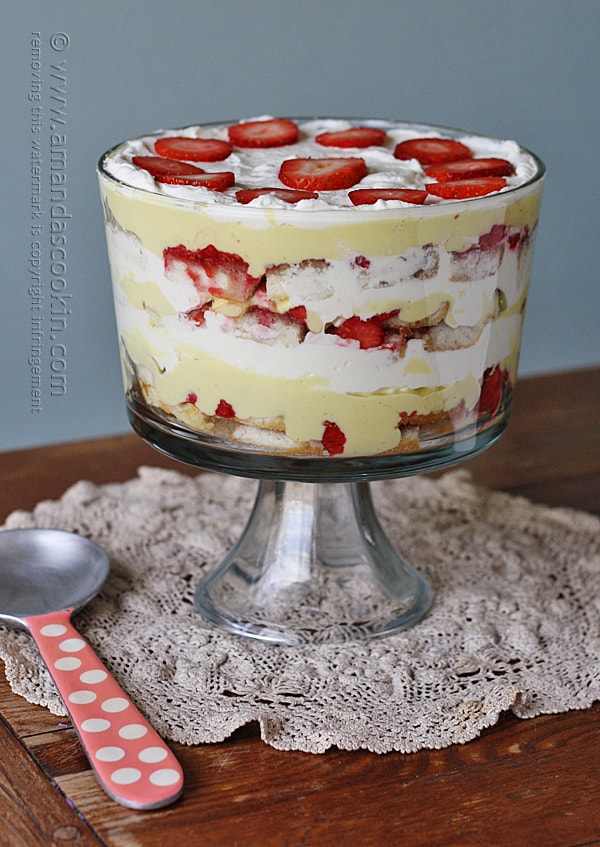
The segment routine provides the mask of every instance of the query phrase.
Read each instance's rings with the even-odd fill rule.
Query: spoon
[[[34,528],[0,531],[0,621],[30,631],[62,699],[100,784],[111,798],[125,806],[141,810],[157,809],[171,803],[181,795],[183,787],[182,768],[172,752],[119,686],[92,650],[71,624],[71,615],[94,597],[109,573],[109,560],[105,551],[89,539],[66,531]]]

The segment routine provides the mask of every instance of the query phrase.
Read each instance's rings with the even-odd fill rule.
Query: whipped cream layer
[[[281,163],[288,158],[319,158],[327,156],[362,156],[369,172],[354,188],[423,188],[432,180],[427,177],[422,166],[414,159],[401,161],[393,156],[397,144],[408,139],[445,136],[456,138],[468,147],[475,157],[495,157],[509,160],[514,168],[514,174],[508,178],[505,191],[524,184],[535,176],[539,167],[535,157],[512,140],[504,140],[430,127],[380,120],[351,121],[346,119],[299,120],[299,141],[279,148],[235,148],[224,161],[199,163],[206,172],[232,170],[236,176],[236,186],[221,193],[202,188],[157,183],[149,173],[132,165],[133,156],[155,156],[154,145],[158,138],[175,135],[183,137],[227,140],[228,124],[186,127],[182,129],[157,132],[124,142],[112,150],[103,163],[106,171],[122,183],[155,193],[196,202],[239,206],[234,193],[240,188],[257,188],[282,185],[278,176]],[[322,133],[341,131],[356,125],[383,128],[386,132],[385,144],[366,148],[341,148],[326,147],[316,142],[315,138]],[[355,209],[345,191],[320,191],[318,199],[301,200],[297,210],[336,209]],[[287,209],[290,205],[272,195],[263,195],[248,204],[257,208]],[[376,209],[395,208],[408,205],[401,201],[378,200]],[[428,197],[426,203],[436,205],[443,201],[433,195]],[[251,120],[268,120],[270,115]]]
[[[192,429],[255,448],[301,455],[363,456],[432,448],[438,439],[484,427],[505,413],[515,378],[542,182],[537,160],[513,142],[461,135],[475,155],[508,158],[515,168],[504,190],[476,199],[449,202],[430,197],[422,207],[396,201],[381,201],[369,206],[352,206],[345,192],[319,192],[318,200],[303,200],[292,206],[266,194],[244,206],[234,199],[237,188],[276,185],[279,163],[290,155],[289,148],[233,151],[234,161],[201,164],[207,170],[235,169],[236,188],[222,193],[195,187],[158,184],[148,173],[130,164],[133,155],[153,155],[154,135],[121,144],[102,160],[100,178],[126,386],[156,410]],[[422,187],[425,178],[418,162],[394,159],[393,147],[404,138],[440,135],[436,129],[362,121],[387,129],[386,146],[359,150],[370,171],[359,185]],[[316,133],[347,128],[347,121],[302,122],[294,156],[332,155],[313,141]],[[164,135],[226,138],[226,125],[173,131]],[[380,333],[374,341],[362,334]],[[326,438],[335,427],[336,440]]]

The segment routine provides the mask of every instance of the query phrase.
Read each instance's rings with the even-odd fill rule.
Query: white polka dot
[[[107,730],[111,727],[110,721],[104,719],[96,718],[89,718],[91,719],[84,720],[81,725],[82,730],[89,732],[102,732]]]
[[[181,775],[177,770],[168,768],[158,769],[151,774],[149,778],[151,783],[157,786],[168,786],[176,784],[181,779]]]
[[[97,696],[95,692],[92,691],[82,690],[71,692],[68,698],[71,703],[78,704],[87,704],[95,701]]]
[[[118,784],[123,785],[131,784],[138,781],[142,775],[141,771],[135,768],[127,767],[118,769],[111,774],[112,781]]]
[[[123,711],[128,708],[130,704],[127,699],[119,697],[114,697],[106,700],[102,702],[101,707],[103,711],[111,713],[117,713]]]
[[[88,684],[96,684],[104,681],[108,676],[108,672],[101,670],[97,669],[95,670],[89,670],[82,673],[79,678],[83,683]]]
[[[121,760],[125,755],[125,750],[119,747],[113,746],[108,746],[100,748],[96,752],[96,758],[104,762],[115,762]]]
[[[143,737],[148,731],[146,726],[139,724],[130,724],[122,727],[119,731],[119,736],[125,739],[135,739]]]
[[[67,627],[63,625],[59,624],[47,624],[40,629],[40,633],[45,636],[50,637],[55,637],[63,635],[67,632]]]
[[[164,748],[154,746],[156,747],[149,747],[144,749],[140,752],[138,757],[142,762],[149,763],[157,763],[163,761],[168,755],[168,751]]]
[[[84,640],[77,638],[69,638],[71,639],[66,639],[59,644],[59,648],[64,652],[77,652],[81,650],[86,646]]]
[[[66,657],[58,659],[54,663],[54,667],[59,670],[65,671],[69,671],[78,669],[82,663],[81,659],[74,657]]]

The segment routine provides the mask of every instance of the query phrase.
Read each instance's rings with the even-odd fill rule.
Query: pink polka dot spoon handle
[[[175,756],[110,674],[84,639],[79,635],[70,622],[71,609],[24,619],[52,676],[98,780],[110,797],[123,805],[140,810],[159,808],[172,802],[180,796],[183,786],[182,770]]]
[[[160,808],[173,802],[181,795],[183,788],[182,770],[175,756],[124,692],[83,638],[72,626],[71,615],[95,596],[109,574],[109,560],[104,550],[86,537],[60,530],[31,528],[0,531],[0,621],[28,630],[32,635],[51,674],[100,784],[115,801],[134,809],[145,810]]]

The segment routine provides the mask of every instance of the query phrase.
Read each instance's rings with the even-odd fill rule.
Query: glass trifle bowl
[[[543,162],[516,143],[440,127],[380,120],[263,118],[159,132],[121,143],[102,156],[98,168],[129,418],[135,432],[161,452],[204,469],[258,479],[255,505],[237,545],[197,587],[196,606],[204,618],[227,631],[283,645],[379,637],[413,625],[428,611],[433,597],[426,581],[389,542],[373,509],[370,482],[446,468],[476,455],[496,441],[507,425],[514,385],[544,176]]]

